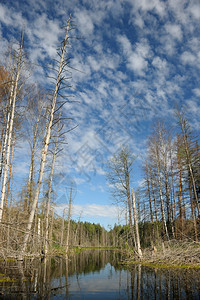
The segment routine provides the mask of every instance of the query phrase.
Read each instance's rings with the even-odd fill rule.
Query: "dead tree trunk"
[[[197,228],[197,224],[194,211],[193,197],[192,188],[191,180],[189,177],[189,189],[190,197],[191,209],[193,222],[194,232],[195,237],[195,241],[198,241],[198,235]]]
[[[62,48],[61,49],[60,61],[58,73],[56,82],[56,86],[54,92],[51,108],[50,115],[49,124],[48,122],[47,132],[44,143],[43,147],[42,152],[40,167],[39,176],[35,193],[35,196],[33,200],[30,214],[27,227],[21,249],[22,256],[23,255],[26,249],[29,236],[30,236],[30,232],[33,222],[36,209],[38,201],[44,170],[46,159],[49,143],[50,138],[51,134],[51,130],[53,123],[55,108],[57,97],[60,85],[62,81],[62,75],[63,69],[65,65],[64,57],[65,57],[66,46],[68,42],[69,37],[70,21],[71,17],[69,17],[67,26],[66,31],[65,39],[64,39]]]
[[[156,160],[157,164],[158,178],[159,191],[160,197],[161,209],[162,219],[165,231],[165,232],[167,239],[168,241],[169,239],[169,238],[167,226],[165,215],[164,206],[164,204],[162,192],[161,178],[160,167],[160,160],[158,147],[156,144]]]
[[[71,213],[72,199],[73,184],[71,182],[70,193],[69,203],[68,214],[68,222],[67,229],[66,244],[66,254],[68,253],[69,245],[70,228]]]
[[[188,130],[187,122],[185,118],[184,117],[183,113],[179,112],[177,113],[178,115],[179,121],[183,136],[184,148],[186,156],[187,165],[190,173],[192,185],[193,186],[193,190],[196,203],[196,205],[198,212],[198,216],[200,213],[198,197],[197,193],[195,180],[192,166],[191,157],[191,153],[189,145]]]
[[[181,239],[183,235],[183,203],[182,186],[182,180],[181,167],[181,163],[179,150],[179,146],[177,144],[177,155],[178,167],[179,183],[179,211],[181,227]],[[179,140],[178,138],[177,143]]]
[[[25,209],[26,207],[28,214],[30,211],[30,207],[32,202],[33,190],[34,165],[35,157],[35,153],[37,144],[38,134],[38,130],[39,124],[41,121],[42,107],[40,107],[35,124],[33,130],[33,141],[31,149],[31,158],[29,174],[28,180],[27,193],[27,198],[25,202]],[[48,115],[46,111],[46,116],[48,120]],[[44,136],[46,135],[45,133]],[[46,134],[46,131],[45,132]]]
[[[150,211],[151,221],[153,225],[153,213],[152,204],[151,195],[150,188],[149,173],[149,168],[147,164],[147,162],[145,168],[146,177],[147,187],[149,202],[150,207]]]
[[[57,151],[58,143],[59,133],[60,129],[58,125],[57,135],[56,139],[55,146],[52,163],[50,176],[49,181],[49,185],[47,201],[47,205],[45,219],[45,255],[47,254],[48,250],[48,242],[49,224],[49,216],[51,201],[51,194],[52,188],[53,176],[54,172],[55,162]]]
[[[63,244],[64,230],[64,222],[65,212],[65,208],[63,211],[62,223],[61,230],[61,234],[60,243],[62,247]]]
[[[171,201],[170,196],[169,189],[169,185],[167,167],[167,156],[165,146],[164,146],[162,133],[159,125],[159,137],[161,148],[162,159],[163,163],[164,171],[165,187],[166,191],[166,199],[167,205],[168,217],[168,221],[170,221],[172,232],[173,238],[175,237],[174,233],[173,216]]]
[[[4,212],[6,212],[6,210],[8,202],[9,193],[10,189],[10,185],[12,172],[13,160],[15,145],[15,131],[14,134],[12,144],[11,156],[10,163],[9,175],[8,180],[7,188],[6,199],[4,207]]]
[[[140,240],[139,231],[137,217],[137,212],[135,199],[135,195],[132,189],[132,196],[133,212],[135,225],[136,241],[136,245],[138,254],[140,258],[142,257],[142,253],[140,244]]]

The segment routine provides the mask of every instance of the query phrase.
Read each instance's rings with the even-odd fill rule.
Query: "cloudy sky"
[[[57,160],[58,176],[63,187],[72,178],[76,183],[76,194],[74,200],[74,218],[81,216],[82,221],[99,222],[105,225],[124,220],[112,205],[105,178],[105,170],[106,160],[117,151],[122,144],[128,144],[137,158],[135,164],[135,169],[132,185],[135,190],[142,181],[141,163],[145,153],[146,138],[150,134],[152,125],[156,118],[163,118],[169,123],[174,124],[174,109],[177,104],[186,107],[188,116],[192,116],[192,127],[197,130],[199,125],[200,85],[200,7],[199,0],[186,1],[182,0],[86,0],[45,0],[0,0],[0,7],[0,59],[3,63],[6,49],[10,43],[14,43],[19,39],[21,28],[25,27],[25,48],[29,59],[34,65],[41,64],[56,58],[56,49],[65,34],[63,30],[70,13],[76,28],[73,35],[80,38],[71,40],[72,47],[70,53],[72,67],[79,70],[72,73],[73,94],[78,102],[67,105],[63,108],[66,115],[74,118],[74,123],[79,125],[77,129],[67,135],[68,144],[65,150],[65,156]],[[45,76],[45,69],[34,67],[31,76],[32,80],[48,85],[48,80]],[[66,195],[61,192],[62,196],[58,198],[59,212],[65,207]],[[28,172],[28,162],[20,163],[21,171]]]

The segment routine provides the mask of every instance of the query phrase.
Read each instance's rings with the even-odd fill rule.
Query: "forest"
[[[69,16],[64,39],[58,52],[58,60],[52,62],[48,67],[52,72],[48,75],[49,83],[48,88],[41,88],[38,82],[31,83],[27,79],[31,67],[24,49],[24,33],[22,32],[19,45],[8,49],[8,61],[0,67],[0,112],[1,116],[0,131],[0,168],[1,190],[0,213],[0,256],[5,257],[57,253],[67,253],[71,247],[114,247],[133,250],[141,259],[145,248],[155,252],[161,247],[165,247],[166,243],[198,243],[200,236],[199,218],[200,192],[200,155],[199,140],[191,128],[190,121],[182,108],[175,108],[176,126],[172,127],[163,120],[157,120],[148,139],[145,158],[142,162],[142,170],[144,178],[142,186],[133,192],[132,183],[134,176],[134,165],[135,157],[127,145],[123,145],[118,153],[114,154],[107,164],[107,181],[110,187],[110,192],[115,202],[124,208],[127,216],[126,225],[116,225],[108,231],[99,224],[92,224],[88,222],[74,221],[71,216],[73,186],[71,182],[67,213],[60,216],[55,213],[52,204],[56,202],[56,195],[53,188],[53,183],[55,171],[55,163],[66,146],[65,137],[76,127],[71,127],[70,110],[67,116],[63,114],[63,107],[74,100],[70,95],[72,71],[67,51],[70,46],[71,20]],[[16,193],[13,186],[17,172],[13,169],[15,152],[20,150],[20,146],[24,140],[28,141],[30,154],[28,178],[24,178],[21,190]],[[21,163],[15,160],[15,166]]]

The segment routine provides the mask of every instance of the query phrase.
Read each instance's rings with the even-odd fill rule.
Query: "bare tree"
[[[167,209],[168,221],[170,221],[172,232],[173,237],[175,237],[173,219],[173,215],[171,202],[170,195],[170,191],[168,175],[168,167],[167,163],[168,159],[168,145],[167,141],[164,141],[164,136],[166,133],[164,127],[159,122],[158,126],[158,130],[160,149],[160,153],[162,157],[162,162],[164,175],[165,189],[166,197]]]
[[[111,187],[110,190],[114,198],[118,203],[122,202],[126,204],[128,208],[129,223],[132,240],[132,243],[136,244],[135,234],[134,234],[132,218],[131,194],[130,187],[130,177],[132,173],[132,166],[135,159],[135,158],[131,153],[128,147],[121,147],[120,151],[115,155],[112,157],[108,163],[108,166],[107,179]]]
[[[192,140],[191,139],[190,128],[189,124],[186,119],[183,112],[182,112],[178,110],[177,111],[176,113],[179,121],[179,123],[182,133],[183,141],[184,145],[184,149],[186,158],[186,162],[189,172],[191,179],[195,201],[196,207],[198,212],[198,216],[200,214],[198,197],[197,192],[195,179],[194,170],[193,172],[192,153],[191,144]]]
[[[48,112],[47,107],[46,96],[43,92],[39,92],[36,87],[33,87],[36,93],[33,92],[28,99],[27,104],[27,109],[25,115],[27,121],[25,125],[26,125],[26,138],[30,146],[31,153],[31,157],[29,173],[28,179],[27,190],[27,194],[24,200],[24,206],[25,210],[29,213],[34,191],[34,174],[35,160],[36,152],[39,147],[40,143],[40,138],[44,129],[45,123],[45,119],[48,119]],[[46,114],[43,112],[46,108]]]
[[[149,159],[154,162],[155,172],[156,180],[158,188],[159,194],[159,198],[161,210],[162,220],[164,229],[167,239],[168,241],[169,239],[169,237],[167,225],[165,213],[165,208],[163,196],[162,184],[161,163],[160,152],[159,143],[155,135],[149,139]]]
[[[45,165],[46,159],[51,133],[51,131],[53,123],[56,104],[58,94],[61,84],[63,80],[62,74],[66,65],[65,56],[66,51],[66,47],[69,42],[69,35],[71,16],[70,16],[67,23],[66,33],[61,50],[59,66],[56,82],[56,84],[53,96],[49,120],[48,122],[46,135],[44,138],[44,142],[42,151],[40,167],[39,176],[36,189],[34,198],[33,200],[29,218],[27,228],[25,233],[21,250],[22,255],[23,255],[26,249],[28,240],[30,235],[30,231],[32,226],[33,221],[37,205],[42,181]]]

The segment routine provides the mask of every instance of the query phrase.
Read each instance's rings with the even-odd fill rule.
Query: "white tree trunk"
[[[161,206],[162,222],[163,220],[166,235],[167,239],[168,240],[169,240],[169,236],[167,226],[165,215],[164,206],[164,204],[162,192],[161,178],[160,169],[160,160],[158,152],[158,148],[156,144],[156,158],[157,164],[158,178],[159,190]]]
[[[8,109],[7,115],[6,128],[4,137],[3,142],[3,147],[1,155],[0,168],[0,177],[1,179],[4,164],[5,160],[7,145],[9,131],[10,123],[10,115],[11,117],[10,111],[12,103],[13,94],[14,84],[13,79],[12,82],[10,94],[10,99],[8,100],[8,104],[7,111]]]
[[[17,92],[18,85],[20,73],[22,68],[22,62],[23,42],[23,33],[22,35],[20,47],[20,48],[18,56],[16,73],[16,77],[14,83],[13,94],[13,96],[11,92],[12,100],[12,107],[9,125],[8,136],[8,140],[6,156],[4,171],[3,176],[2,189],[2,193],[0,207],[0,222],[2,222],[2,219],[4,202],[6,195],[6,187],[8,174],[9,166],[10,153],[12,141],[13,126],[15,111],[15,107]]]
[[[60,127],[58,124],[58,129],[57,134],[55,146],[53,157],[51,170],[49,182],[49,187],[47,201],[47,205],[45,217],[45,255],[47,254],[48,250],[48,244],[49,226],[49,216],[51,201],[51,196],[52,186],[53,178],[55,163],[56,156],[58,144],[59,133]]]
[[[61,232],[61,236],[60,243],[62,247],[63,244],[64,230],[64,220],[65,210],[64,208],[63,212],[62,225]]]
[[[139,257],[142,257],[142,254],[140,242],[139,231],[137,217],[137,211],[136,206],[135,195],[132,189],[132,199],[133,211],[135,226],[136,238],[137,250]]]
[[[73,185],[71,182],[70,195],[69,203],[68,214],[68,223],[67,230],[66,245],[66,255],[68,252],[69,247],[69,243],[70,227],[71,213],[72,199],[72,195]]]
[[[166,152],[164,146],[162,134],[160,128],[159,129],[159,135],[161,147],[162,151],[161,150],[163,160],[164,170],[165,183],[166,191],[166,198],[169,211],[169,217],[171,225],[172,232],[173,238],[175,237],[173,221],[173,217],[171,201],[170,196],[169,188],[169,184],[167,170],[167,163]]]

